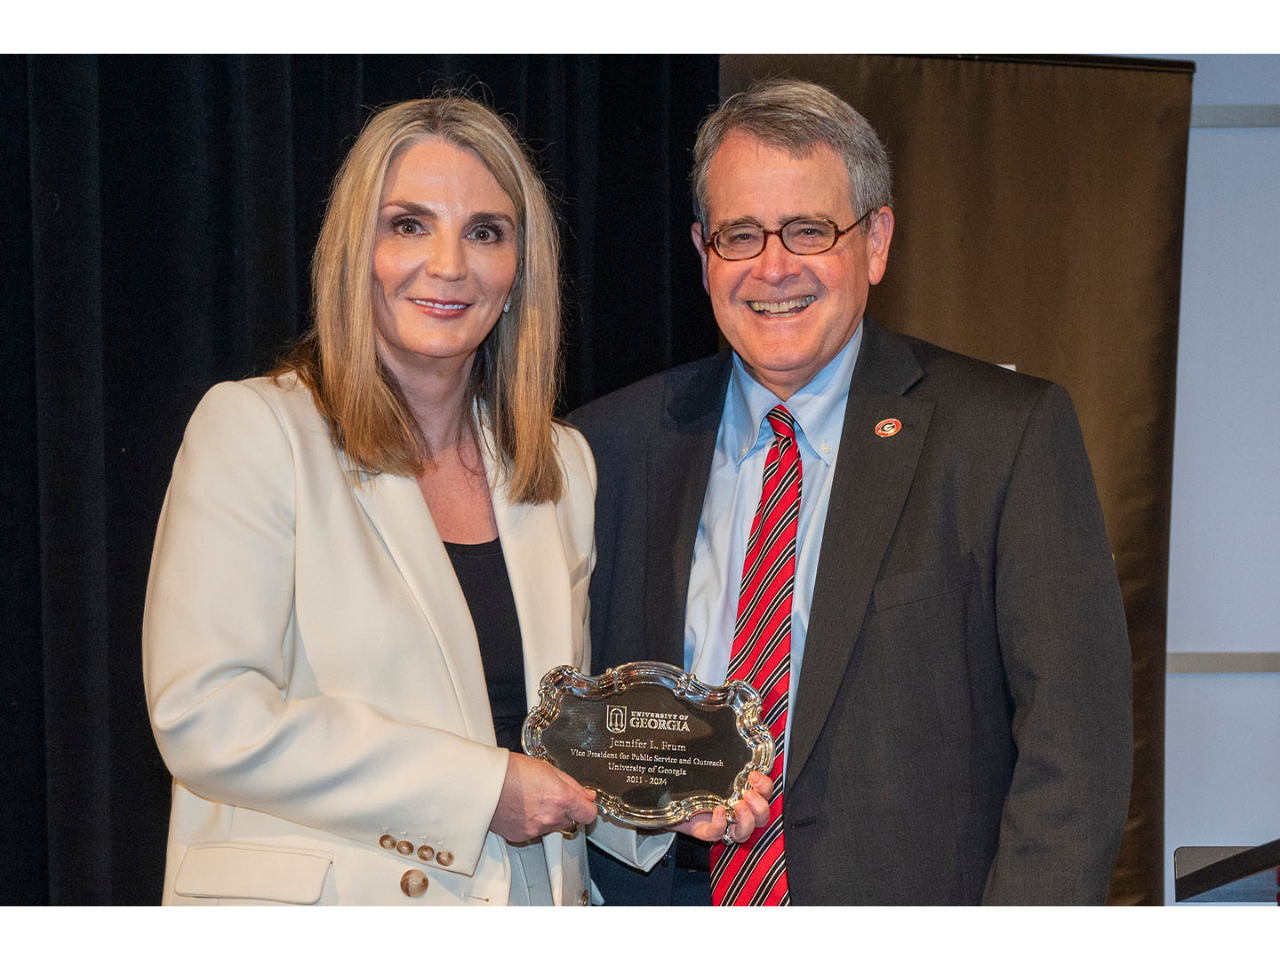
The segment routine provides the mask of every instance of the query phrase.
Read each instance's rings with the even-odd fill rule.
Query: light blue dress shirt
[[[774,435],[765,417],[781,400],[751,377],[735,353],[695,544],[686,606],[685,667],[707,684],[724,684],[731,652],[747,540],[760,497],[764,464]],[[786,736],[789,741],[819,555],[851,379],[862,339],[861,323],[848,344],[809,382],[784,403],[797,423],[796,435],[802,462],[801,496],[797,535],[797,564],[792,605],[791,663]]]

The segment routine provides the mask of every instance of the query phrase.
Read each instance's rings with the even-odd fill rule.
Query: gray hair
[[[707,173],[713,156],[729,135],[740,130],[771,146],[785,149],[797,156],[805,156],[821,145],[827,145],[841,157],[848,173],[850,202],[858,214],[892,204],[890,163],[887,152],[869,122],[837,95],[815,83],[791,79],[771,79],[753,82],[749,88],[730,97],[701,124],[694,149],[694,164],[691,176],[695,214],[705,233],[709,230]]]

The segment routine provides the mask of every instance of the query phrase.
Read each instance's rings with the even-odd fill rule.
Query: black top
[[[521,730],[527,712],[524,683],[524,668],[521,635],[513,596],[500,542],[496,539],[487,543],[473,544],[444,543],[471,613],[478,640],[495,729],[497,746],[521,752]]]

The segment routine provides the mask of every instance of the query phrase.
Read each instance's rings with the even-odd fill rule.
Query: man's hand
[[[740,843],[746,841],[754,831],[767,825],[770,818],[769,804],[774,783],[769,777],[754,771],[749,776],[749,786],[742,799],[735,807],[735,821],[730,828],[724,805],[717,806],[713,811],[698,814],[681,824],[674,826],[673,830],[701,840],[715,842],[725,837],[726,830],[729,826],[729,840]]]
[[[580,824],[592,823],[596,817],[595,792],[587,789],[548,763],[514,752],[510,752],[505,780],[489,829],[511,842],[521,842],[542,836],[555,830],[571,832]]]

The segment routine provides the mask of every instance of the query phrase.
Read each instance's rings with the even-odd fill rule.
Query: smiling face
[[[517,216],[514,204],[476,153],[434,136],[417,142],[402,151],[388,167],[381,194],[372,255],[374,315],[379,355],[406,388],[425,377],[466,380],[477,349],[498,320],[515,280],[518,264]]]
[[[764,251],[754,259],[728,262],[704,248],[701,224],[693,224],[693,239],[702,259],[704,280],[719,328],[754,378],[784,400],[810,381],[849,342],[863,316],[869,288],[883,277],[893,228],[893,212],[886,206],[868,216],[866,233],[860,227],[840,238],[829,252],[801,257],[786,250],[777,236],[768,236]],[[845,229],[867,211],[854,209],[849,198],[849,177],[839,154],[823,144],[802,158],[743,133],[731,133],[714,154],[707,172],[707,213],[712,233],[736,223],[754,223],[772,231],[794,218],[826,218]]]

